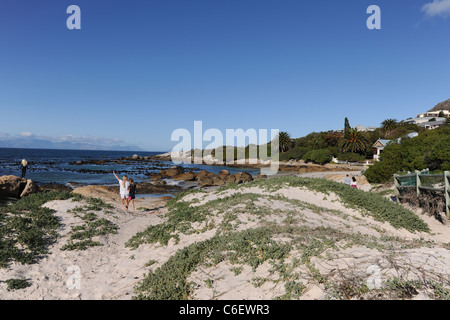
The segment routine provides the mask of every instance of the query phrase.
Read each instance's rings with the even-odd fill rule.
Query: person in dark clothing
[[[129,180],[130,185],[128,189],[129,189],[129,196],[128,201],[129,199],[129,204],[131,204],[133,209],[133,212],[135,212],[135,204],[134,202],[136,190],[136,184],[135,184],[133,179],[131,177]]]
[[[27,168],[28,164],[28,161],[25,159],[23,159],[21,163],[22,167],[22,176],[20,177],[25,178]]]

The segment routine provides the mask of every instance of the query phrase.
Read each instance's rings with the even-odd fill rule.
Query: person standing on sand
[[[128,205],[129,189],[130,184],[128,181],[128,177],[125,175],[124,175],[122,180],[118,178],[114,170],[113,173],[116,178],[119,182],[120,190],[121,203],[125,210],[126,209],[127,210],[128,209]]]
[[[357,182],[355,177],[353,175],[352,179],[351,186],[357,189],[358,187],[357,186]]]
[[[27,168],[28,164],[28,161],[26,159],[22,159],[21,163],[22,167],[22,176],[21,174],[22,179],[25,178]]]
[[[134,202],[136,189],[136,184],[135,184],[133,179],[131,177],[129,180],[129,184],[130,184],[128,189],[129,191],[128,203],[130,204],[131,203],[133,210],[134,213],[135,211],[135,206]]]

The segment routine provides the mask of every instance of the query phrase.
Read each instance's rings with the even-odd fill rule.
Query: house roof
[[[374,143],[373,147],[378,147],[382,146],[383,147],[387,145],[387,143],[391,142],[392,140],[383,139],[379,139]]]

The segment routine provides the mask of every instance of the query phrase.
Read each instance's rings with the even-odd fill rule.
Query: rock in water
[[[166,170],[166,175],[169,177],[173,177],[182,174],[184,170],[183,169],[183,168],[178,166],[176,167],[172,167]]]
[[[185,172],[187,173],[182,173],[175,176],[172,178],[175,180],[191,181],[195,180],[195,176],[194,174],[190,172]]]

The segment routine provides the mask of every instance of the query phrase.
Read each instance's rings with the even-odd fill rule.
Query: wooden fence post
[[[444,190],[445,196],[446,214],[449,219],[450,219],[450,171],[445,171],[444,174],[444,179],[445,185]]]
[[[420,178],[420,171],[417,170],[415,171],[416,175],[416,188],[417,196],[421,195],[420,194],[421,181]]]

